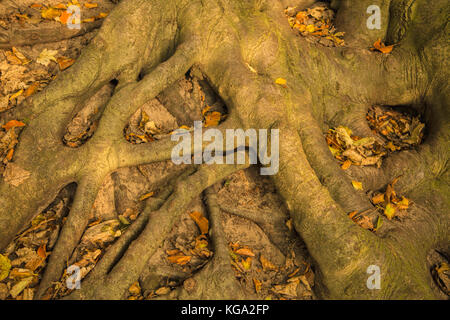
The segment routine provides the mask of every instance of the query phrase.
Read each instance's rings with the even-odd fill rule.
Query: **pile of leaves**
[[[138,144],[152,142],[158,139],[157,135],[161,134],[161,129],[156,125],[154,121],[151,121],[147,113],[143,110],[141,110],[141,118],[138,125],[129,124],[125,127],[124,132],[126,140],[134,144]]]
[[[374,106],[369,109],[366,117],[369,125],[373,132],[378,137],[368,137],[362,138],[354,135],[351,129],[344,126],[340,126],[336,128],[329,129],[326,135],[326,141],[330,150],[334,156],[340,163],[343,170],[347,170],[351,165],[364,166],[376,165],[379,169],[382,163],[382,158],[390,153],[411,148],[420,144],[423,140],[425,124],[421,122],[419,118],[406,113],[402,113],[385,107]]]
[[[34,61],[27,57],[16,48],[13,46],[11,50],[5,50],[0,56],[0,84],[0,112],[2,112],[12,108],[19,104],[26,98],[43,89],[52,80],[52,75],[42,68],[30,68],[30,64]]]
[[[395,185],[398,181],[400,177],[396,177],[392,182],[388,184],[384,192],[375,192],[371,198],[371,202],[391,221],[394,217],[401,218],[406,216],[408,208],[410,207],[411,201],[403,196],[399,196],[394,189]]]
[[[130,209],[127,209],[115,219],[103,221],[100,219],[90,222],[87,229],[86,229],[80,242],[74,252],[74,253],[68,262],[68,266],[76,266],[80,268],[80,281],[85,278],[96,265],[102,256],[107,250],[125,231],[138,216],[138,213]],[[65,296],[71,293],[73,289],[68,288],[67,283],[68,277],[72,275],[68,273],[68,269],[65,269],[60,281],[54,284],[47,292],[43,299],[53,299]]]
[[[284,266],[277,266],[273,263],[261,253],[257,254],[250,247],[236,243],[230,242],[229,246],[230,260],[237,279],[244,285],[250,282],[256,294],[263,296],[267,300],[277,299],[282,300],[308,299],[312,298],[312,292],[311,287],[314,282],[314,274],[308,264],[299,267],[295,263],[295,255],[292,250],[289,258],[288,256]]]
[[[13,241],[0,256],[0,300],[6,299],[25,300],[32,300],[47,262],[47,258],[55,244],[61,228],[64,223],[70,200],[69,196],[64,196],[54,202],[48,209],[36,216],[26,228],[20,233],[16,237]]]
[[[377,167],[381,167],[382,157],[387,154],[382,145],[372,137],[361,138],[352,134],[352,130],[344,126],[340,126],[334,129],[329,129],[326,135],[326,141],[330,150],[334,156],[341,164],[341,168],[344,170],[348,169],[351,165],[364,166],[376,165]]]
[[[11,120],[5,124],[1,125],[0,134],[0,158],[1,162],[0,169],[0,176],[4,172],[7,164],[12,160],[15,148],[18,142],[18,137],[20,133],[20,129],[26,125],[23,122],[15,120]]]
[[[385,149],[392,152],[410,148],[419,145],[423,140],[425,124],[421,122],[419,117],[414,116],[384,107],[378,106],[374,106],[368,109],[367,120],[371,129],[382,137],[385,142]]]
[[[108,14],[107,12],[102,12],[98,4],[94,2],[85,2],[81,4],[76,0],[67,2],[67,4],[59,3],[53,6],[44,4],[36,3],[31,4],[27,10],[21,10],[17,13],[15,13],[5,19],[0,20],[0,26],[5,29],[8,29],[10,24],[14,22],[18,22],[21,25],[29,24],[36,25],[43,22],[54,21],[66,25],[72,14],[66,10],[71,6],[76,6],[80,8],[81,12],[81,16],[90,16],[79,21],[82,23],[91,23],[97,20],[106,18]],[[94,11],[89,15],[88,11]],[[75,19],[71,23],[76,23]]]
[[[345,42],[343,38],[345,32],[338,32],[332,23],[335,15],[334,11],[328,7],[326,3],[321,2],[303,11],[297,11],[295,7],[288,7],[285,11],[286,16],[288,17],[288,21],[291,27],[308,40],[313,42],[317,42],[323,45],[330,47],[344,46]]]
[[[450,296],[450,267],[447,262],[443,262],[438,264],[433,268],[432,273],[434,279],[437,284],[442,291],[446,294]]]

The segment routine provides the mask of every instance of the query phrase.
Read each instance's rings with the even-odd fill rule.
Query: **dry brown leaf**
[[[264,271],[269,270],[277,270],[278,268],[271,262],[262,255],[260,257],[260,261],[262,265]]]
[[[17,187],[27,180],[31,175],[31,172],[28,171],[22,168],[18,165],[14,163],[8,163],[3,174],[5,182],[15,187]]]
[[[61,71],[62,71],[70,67],[75,61],[75,59],[73,59],[61,56],[63,57],[57,57],[57,62]]]
[[[200,230],[201,233],[203,234],[207,234],[209,229],[209,223],[208,219],[204,217],[202,213],[195,211],[189,214],[190,216],[195,222]]]
[[[255,278],[253,278],[254,288],[255,286],[255,292],[258,293],[261,291],[262,285],[261,281]]]

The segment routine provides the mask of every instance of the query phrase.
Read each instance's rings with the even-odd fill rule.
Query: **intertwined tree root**
[[[436,1],[428,7],[428,1],[397,1],[365,0],[357,1],[341,0],[337,16],[338,27],[346,31],[350,46],[339,48],[319,47],[296,37],[287,24],[280,2],[265,0],[240,1],[236,0],[123,0],[110,14],[93,40],[75,64],[43,91],[29,99],[11,115],[27,123],[14,156],[14,164],[32,174],[17,187],[2,181],[0,188],[0,249],[5,248],[17,232],[68,183],[77,182],[76,195],[68,218],[52,253],[37,295],[41,298],[49,286],[60,277],[66,262],[80,239],[89,219],[89,213],[103,179],[119,167],[169,160],[174,142],[167,139],[148,144],[132,145],[124,140],[123,129],[134,111],[180,78],[194,65],[198,68],[227,105],[231,116],[218,128],[280,128],[280,167],[273,180],[290,213],[296,230],[304,241],[315,263],[319,278],[316,295],[327,298],[437,298],[425,258],[431,249],[448,246],[448,202],[441,207],[425,209],[404,227],[392,230],[384,239],[359,227],[346,214],[351,211],[362,211],[373,208],[364,193],[353,190],[347,174],[336,164],[323,139],[324,123],[351,124],[356,131],[365,132],[364,116],[369,105],[424,105],[430,130],[425,144],[415,151],[405,151],[388,159],[381,169],[361,169],[350,172],[370,188],[381,187],[402,173],[402,190],[407,191],[419,186],[424,190],[448,195],[445,180],[447,173],[449,143],[448,100],[448,5],[446,0]],[[149,202],[141,217],[109,250],[83,283],[69,298],[92,298],[119,299],[139,276],[145,265],[191,200],[208,188],[246,165],[206,165],[196,168],[174,186],[174,191]],[[89,98],[115,78],[117,85],[104,110],[94,136],[78,149],[63,146],[62,139],[67,124],[81,109]],[[207,194],[217,255],[205,268],[223,270],[220,229],[214,195]],[[236,285],[222,279],[221,271],[206,275],[202,269],[197,276],[201,290],[196,296],[205,298],[218,297],[207,283],[221,284],[230,289]],[[366,29],[366,8],[373,4],[380,4],[384,21],[382,29],[373,31]],[[386,56],[366,50],[378,38],[394,39],[398,44],[392,54]],[[381,269],[381,290],[369,290],[366,286],[368,265],[378,265]],[[286,88],[273,83],[279,76],[287,80]],[[413,14],[401,14],[403,10],[413,10]],[[180,297],[190,297],[181,291]]]

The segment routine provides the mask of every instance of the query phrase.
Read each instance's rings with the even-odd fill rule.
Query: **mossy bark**
[[[284,8],[280,1],[196,0],[123,0],[110,14],[95,37],[75,64],[42,92],[29,99],[11,115],[26,121],[14,159],[15,164],[30,172],[31,176],[19,186],[0,184],[0,248],[4,248],[37,210],[47,204],[61,187],[71,182],[78,182],[77,192],[71,212],[52,255],[39,291],[41,297],[51,282],[59,278],[66,260],[79,240],[87,223],[89,211],[103,178],[117,168],[170,159],[173,142],[164,140],[147,145],[129,145],[122,136],[123,127],[135,110],[182,76],[193,66],[197,67],[227,105],[231,119],[220,128],[280,128],[280,171],[273,179],[291,214],[295,228],[306,244],[319,272],[318,296],[325,298],[386,298],[433,298],[437,296],[425,262],[428,250],[448,244],[448,199],[442,210],[424,210],[421,220],[381,238],[357,226],[347,216],[348,211],[372,208],[365,194],[352,190],[350,181],[334,161],[322,138],[322,131],[333,123],[353,123],[357,130],[364,131],[364,114],[370,105],[424,105],[430,130],[427,140],[418,150],[404,152],[390,159],[378,170],[354,170],[365,186],[383,186],[400,173],[404,175],[401,188],[406,191],[438,181],[440,186],[448,184],[449,116],[446,110],[448,103],[448,1],[434,1],[432,6],[426,1],[336,1],[338,30],[347,30],[349,46],[331,49],[309,43],[292,32],[283,13]],[[119,259],[105,259],[111,264],[87,279],[85,288],[73,298],[122,298],[125,289],[139,276],[145,262],[139,256],[149,257],[155,248],[149,241],[156,234],[160,242],[187,201],[235,169],[220,166],[217,170],[201,169],[189,179],[196,188],[175,192],[155,214],[155,219],[163,221],[164,229],[149,220],[142,232],[132,243],[117,242],[116,246],[130,249]],[[65,148],[61,140],[66,125],[87,99],[113,79],[119,82],[105,109],[94,137],[77,150]],[[379,2],[382,16],[382,29],[372,31],[365,28],[367,6]],[[368,265],[381,266],[382,290],[369,290],[366,285]],[[367,50],[377,38],[397,43],[393,54],[385,55]],[[275,84],[275,78],[287,79],[286,88]],[[441,198],[448,197],[447,189],[439,187]]]

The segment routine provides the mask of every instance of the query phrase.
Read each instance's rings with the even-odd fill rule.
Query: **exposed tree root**
[[[405,151],[387,160],[381,169],[348,170],[351,177],[357,176],[370,188],[381,188],[400,173],[407,176],[405,189],[433,184],[437,178],[448,177],[448,96],[439,92],[446,86],[446,72],[438,69],[439,59],[449,47],[441,42],[449,28],[443,22],[440,11],[428,9],[437,36],[415,40],[412,36],[429,24],[420,13],[392,54],[387,56],[366,50],[376,39],[387,37],[388,27],[398,22],[389,20],[387,13],[395,1],[339,1],[337,25],[347,31],[350,46],[342,48],[323,48],[295,36],[286,22],[280,2],[221,0],[207,1],[123,0],[110,14],[95,37],[75,64],[44,90],[14,110],[14,116],[27,122],[10,168],[20,168],[17,183],[3,182],[0,186],[0,249],[5,248],[17,232],[68,183],[76,182],[78,186],[71,211],[53,251],[37,296],[42,297],[50,285],[60,277],[66,262],[83,234],[96,195],[105,177],[118,168],[169,160],[174,143],[169,138],[146,145],[130,145],[123,137],[123,129],[135,111],[187,73],[195,65],[229,109],[229,119],[217,128],[222,131],[229,128],[279,129],[280,168],[273,180],[289,211],[295,228],[315,262],[319,277],[318,296],[325,298],[436,298],[426,260],[429,250],[448,241],[448,210],[440,208],[430,219],[424,218],[429,212],[422,210],[410,228],[400,228],[382,238],[358,226],[347,215],[349,211],[361,211],[374,208],[363,192],[353,190],[348,176],[336,164],[323,138],[323,123],[328,120],[354,123],[364,132],[368,132],[363,123],[368,106],[414,104],[425,101],[433,129],[428,140],[417,150]],[[191,201],[205,190],[237,170],[246,169],[246,165],[203,165],[181,180],[151,201],[134,225],[108,251],[94,270],[82,283],[82,289],[71,293],[67,299],[121,299],[132,283],[138,279],[145,266]],[[241,294],[228,263],[228,254],[220,222],[220,210],[212,188],[206,194],[216,252],[212,261],[194,277],[198,287],[190,292],[180,288],[180,298],[240,298]],[[103,111],[95,135],[78,148],[68,148],[62,142],[66,127],[91,98],[114,79],[118,83]],[[371,4],[379,4],[383,14],[383,28],[374,32],[367,31],[365,11]],[[371,265],[381,267],[381,290],[368,290],[366,269]],[[252,212],[240,212],[258,224],[281,223],[277,220],[262,220]],[[349,116],[342,109],[344,103],[357,113]],[[417,0],[414,6],[425,11],[426,1]],[[287,81],[285,87],[274,82],[280,76]],[[439,0],[435,8],[444,8],[445,0]],[[436,237],[429,237],[431,231],[439,233]]]

